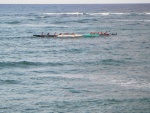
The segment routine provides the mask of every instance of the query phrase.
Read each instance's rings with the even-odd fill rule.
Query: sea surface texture
[[[150,113],[150,4],[131,4],[87,5],[1,5],[0,6],[0,113],[58,113],[56,112],[65,113],[124,113]],[[101,32],[109,31],[113,33],[117,33],[117,35],[111,36],[90,37],[70,38],[47,38],[33,37],[34,34],[48,33],[52,34],[57,33],[71,33],[86,34],[92,32]]]

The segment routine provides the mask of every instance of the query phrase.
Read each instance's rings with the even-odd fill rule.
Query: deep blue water
[[[39,112],[43,113],[58,112],[91,113],[119,113],[123,112],[128,113],[150,113],[150,4],[121,4],[77,5],[1,5],[0,6],[0,86],[0,113],[18,113],[22,112],[29,113],[35,113]],[[109,31],[119,33],[115,36],[88,38],[81,37],[72,39],[68,38],[39,38],[33,37],[34,34],[49,33],[72,32],[82,34],[91,32],[92,31],[98,32],[101,31]]]

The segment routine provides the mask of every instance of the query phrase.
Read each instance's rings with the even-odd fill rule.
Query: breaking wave
[[[83,13],[75,12],[71,12],[69,13],[44,13],[42,14],[51,15],[83,15]]]
[[[91,12],[68,12],[64,13],[42,13],[45,15],[53,16],[51,15],[55,16],[53,15],[57,16],[66,15],[74,15],[78,16],[83,15],[92,15],[90,16],[99,15],[105,16],[112,15],[150,15],[150,12],[144,12],[140,13],[132,12],[134,13],[130,12],[132,13],[128,12],[93,12],[95,13]]]
[[[116,21],[128,22],[150,22],[150,20],[133,20],[129,19],[123,20],[125,19],[121,19]]]

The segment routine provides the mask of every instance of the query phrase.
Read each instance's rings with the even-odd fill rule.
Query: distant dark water
[[[139,113],[143,112],[148,113],[150,112],[150,45],[150,4],[120,4],[98,5],[93,5],[0,5],[0,69],[0,112],[46,112],[65,112],[94,113],[92,112],[109,113],[131,112]],[[63,32],[76,33],[82,34],[91,32],[93,31],[110,31],[118,34],[119,35],[106,37],[84,38],[85,37],[71,39],[67,38],[36,38],[32,36],[33,34],[50,33],[50,34]]]

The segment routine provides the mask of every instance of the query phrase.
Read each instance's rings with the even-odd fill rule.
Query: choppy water
[[[47,113],[51,112],[98,113],[109,113],[132,112],[139,113],[143,112],[148,113],[150,112],[150,36],[150,4],[131,4],[121,5],[0,5],[0,69],[0,113],[15,112],[38,112]],[[71,39],[51,38],[36,38],[32,36],[33,34],[48,33],[72,32],[84,34],[93,31],[107,31],[105,30],[118,33],[119,35],[107,37],[85,38],[84,37]]]

